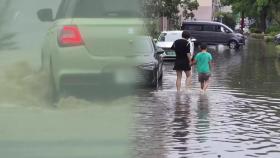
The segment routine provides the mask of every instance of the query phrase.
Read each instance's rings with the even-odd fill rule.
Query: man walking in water
[[[211,54],[207,52],[207,46],[206,44],[202,44],[200,47],[201,51],[195,57],[193,63],[197,65],[197,68],[196,66],[198,73],[198,79],[201,84],[201,91],[204,92],[205,92],[208,87],[209,83],[209,79],[211,75],[212,61],[212,56]]]
[[[190,74],[191,66],[191,61],[190,46],[190,42],[187,40],[191,37],[190,36],[189,32],[185,31],[183,31],[182,34],[182,39],[179,39],[174,42],[171,48],[171,49],[175,50],[176,56],[176,58],[173,70],[176,70],[177,77],[176,84],[177,91],[179,92],[181,88],[181,86],[182,72],[184,71],[186,75],[187,80],[189,80],[191,76]]]

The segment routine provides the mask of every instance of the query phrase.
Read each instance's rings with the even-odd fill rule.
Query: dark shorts
[[[198,76],[198,80],[199,82],[203,82],[208,81],[211,75],[210,73],[199,73]]]
[[[189,65],[190,64],[185,61],[187,60],[178,60],[176,61],[175,61],[173,70],[182,71],[190,71],[191,70],[191,66]]]

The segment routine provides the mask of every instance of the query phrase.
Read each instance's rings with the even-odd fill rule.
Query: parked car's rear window
[[[176,40],[181,38],[181,33],[161,33],[158,39],[160,42],[174,42]]]
[[[57,19],[64,18],[70,18],[68,17],[75,18],[104,18],[125,17],[140,17],[140,8],[141,6],[139,0],[63,0],[58,12],[57,17]]]

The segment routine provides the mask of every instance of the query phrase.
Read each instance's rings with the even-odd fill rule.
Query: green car
[[[116,84],[126,84],[135,83],[139,78],[144,79],[154,85],[157,85],[159,79],[162,74],[159,54],[163,53],[162,50],[158,50],[148,37],[144,38],[141,36],[146,33],[144,23],[140,13],[141,7],[139,0],[62,0],[54,18],[52,9],[42,9],[37,12],[40,21],[53,22],[46,35],[42,48],[42,69],[49,73],[55,91],[60,92],[64,87],[71,86],[88,86]],[[153,69],[153,78],[147,77],[145,73],[141,74],[142,70],[138,71],[139,67]]]

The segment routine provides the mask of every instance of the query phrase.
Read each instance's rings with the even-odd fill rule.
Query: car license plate
[[[166,52],[166,55],[171,56],[175,56],[176,55],[174,51],[169,51],[171,52]]]
[[[128,84],[135,83],[136,81],[136,72],[132,70],[119,70],[117,71],[116,71],[115,75],[115,79],[116,83],[123,84]]]

